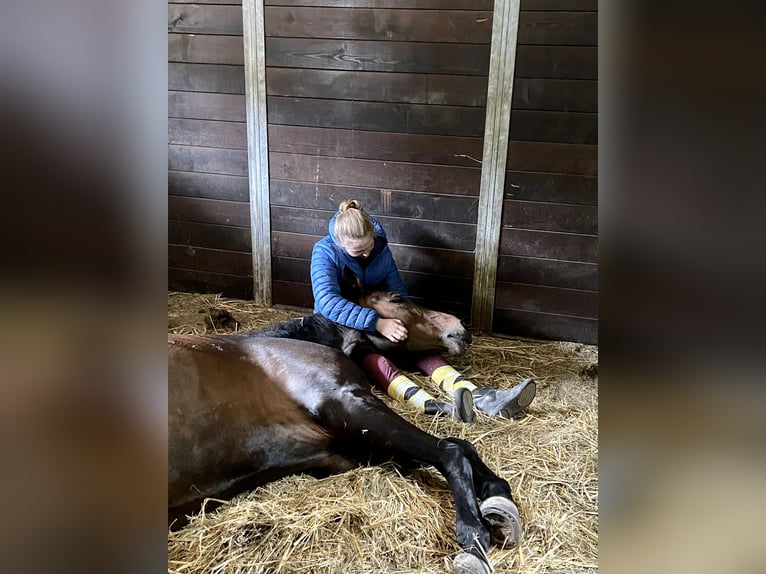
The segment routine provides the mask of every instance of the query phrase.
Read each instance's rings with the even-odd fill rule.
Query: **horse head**
[[[360,305],[373,309],[382,317],[401,320],[408,329],[408,338],[398,346],[412,352],[435,351],[442,351],[455,355],[462,355],[467,349],[471,342],[471,336],[469,332],[459,319],[453,315],[421,307],[392,291],[373,291],[362,296],[359,300]]]

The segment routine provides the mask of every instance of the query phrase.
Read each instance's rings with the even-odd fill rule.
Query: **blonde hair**
[[[335,219],[334,226],[334,232],[339,241],[344,242],[355,242],[371,238],[374,234],[374,228],[370,219],[363,210],[361,202],[354,199],[341,201],[339,208],[340,212]]]

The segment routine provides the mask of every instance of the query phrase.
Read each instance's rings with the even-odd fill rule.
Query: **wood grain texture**
[[[422,134],[409,134],[385,132],[379,132],[283,125],[269,125],[269,139],[270,151],[310,155],[391,161],[476,167],[480,165],[483,140],[479,138]]]
[[[597,175],[598,149],[596,145],[579,145],[545,142],[509,141],[506,169],[521,172],[549,172],[565,174],[588,175]]]
[[[519,19],[518,41],[519,45],[562,45],[595,46],[597,42],[597,12],[549,12],[535,11],[533,12],[521,12]]]
[[[405,42],[384,42],[357,40],[345,40],[274,38],[266,38],[267,66],[391,72],[422,73],[430,74],[487,75],[489,60],[489,45]]]
[[[242,202],[236,202],[212,199],[176,196],[168,196],[168,220],[175,220],[200,223],[205,223],[250,228],[250,213],[249,204]]]
[[[593,263],[568,262],[525,257],[507,256],[501,256],[498,265],[498,281],[509,283],[520,283],[594,291],[598,291],[598,265]]]
[[[172,144],[237,149],[247,149],[246,132],[246,123],[188,119],[170,117],[168,121],[168,143]]]
[[[351,101],[302,98],[291,98],[271,96],[268,99],[268,118],[270,124],[278,124],[391,132],[482,137],[484,128],[484,108]],[[556,126],[563,126],[568,119],[556,117],[554,123],[547,117],[543,127],[550,132],[556,133]],[[569,121],[581,129],[579,133],[586,130],[578,123]],[[521,123],[530,132],[530,123]]]
[[[492,11],[436,10],[411,11],[406,9],[325,8],[270,6],[265,8],[265,34],[269,37],[351,39],[360,40],[377,40],[398,42],[465,43],[478,44],[489,44],[491,40]],[[569,31],[570,21],[558,22],[557,29]]]
[[[174,145],[169,145],[168,152],[168,166],[172,170],[198,172],[228,175],[247,176],[248,172],[247,156],[245,150],[235,150],[216,148],[193,147]]]
[[[168,194],[173,195],[245,202],[249,202],[248,177],[179,171],[169,170],[168,175]]]
[[[588,176],[527,172],[507,171],[505,181],[505,199],[511,199],[575,204],[593,206],[598,205],[598,191],[597,178]]]
[[[206,293],[218,293],[225,297],[244,299],[252,299],[253,289],[252,278],[200,271],[168,268],[168,290],[179,291]]]
[[[246,122],[245,97],[240,95],[170,91],[168,95],[168,116],[172,118],[202,119],[241,122]]]
[[[514,84],[512,105],[514,109],[524,109],[558,111],[587,112],[597,112],[598,108],[597,97],[597,82],[593,80],[532,79],[528,78],[517,78]]]
[[[383,217],[376,217],[386,231],[390,242],[396,244],[468,251],[473,249],[476,236],[476,226],[467,224]],[[327,234],[327,224],[333,212],[328,212],[325,217],[319,217],[318,211],[272,206],[272,224],[275,231],[321,236]]]
[[[374,72],[339,70],[319,70],[295,68],[272,68],[267,69],[267,86],[269,95],[331,99],[469,106],[485,106],[487,81],[485,77],[427,74]]]
[[[522,140],[582,144],[596,144],[598,131],[597,115],[590,113],[560,112],[521,110],[514,110],[511,117],[510,137],[515,140]]]
[[[496,309],[493,320],[493,331],[498,333],[552,340],[576,341],[586,344],[598,344],[598,320],[592,319],[566,316],[528,311]]]
[[[443,9],[466,10],[493,10],[493,0],[266,0],[265,5],[293,6],[353,7],[358,8],[392,8],[415,9]]]
[[[476,168],[445,166],[324,157],[277,153],[270,153],[271,178],[275,179],[349,186],[371,187],[387,190],[401,190],[477,196],[480,176],[480,171]]]
[[[183,33],[229,35],[243,35],[242,6],[191,4],[168,4],[168,33]]]
[[[596,263],[598,256],[598,238],[594,236],[570,234],[566,233],[502,228],[501,237],[500,254],[509,255],[590,263]]]
[[[435,219],[441,221],[476,224],[478,199],[472,197],[417,193],[355,187],[333,186],[300,182],[281,181],[272,179],[270,184],[272,205],[327,211],[334,211],[343,199],[352,198],[361,201],[365,211],[374,216],[381,215],[414,219]]]
[[[175,62],[202,63],[217,64],[244,65],[244,49],[242,36],[226,36],[186,34],[168,33],[168,62]]]
[[[196,223],[170,220],[168,224],[168,239],[170,244],[185,245],[230,251],[251,252],[251,237],[249,228]]]
[[[517,50],[516,67],[516,78],[541,78],[595,80],[598,78],[598,49],[594,47],[570,46],[540,46],[520,45]]]
[[[245,77],[244,66],[213,64],[185,63],[178,63],[170,62],[168,66],[168,86],[169,90],[225,93],[232,94],[244,94],[245,88]]]
[[[598,298],[596,292],[535,285],[498,282],[496,291],[495,304],[497,308],[539,312],[552,314],[595,319],[598,315]]]
[[[171,268],[209,272],[246,277],[252,276],[252,261],[249,253],[236,252],[181,245],[168,245],[168,266]]]
[[[502,222],[503,226],[512,228],[562,232],[591,235],[596,235],[598,228],[598,212],[596,207],[590,206],[576,205],[531,201],[504,200]]]

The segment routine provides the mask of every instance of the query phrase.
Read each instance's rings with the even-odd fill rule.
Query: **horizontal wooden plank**
[[[172,268],[210,272],[221,274],[252,277],[252,256],[248,253],[227,251],[180,245],[168,245],[168,266]]]
[[[169,91],[168,116],[178,118],[200,119],[245,122],[246,118],[245,99],[243,95],[220,94]]]
[[[168,33],[168,62],[175,62],[202,63],[217,64],[244,65],[244,48],[242,36],[226,36]]]
[[[495,296],[495,308],[529,311],[588,318],[594,319],[598,317],[598,293],[591,291],[577,290],[543,286],[511,283],[497,282]]]
[[[242,5],[242,0],[172,0],[169,4],[215,4],[238,5]]]
[[[243,35],[243,29],[242,6],[192,4],[170,4],[168,6],[168,32],[177,33],[211,34],[224,35]]]
[[[245,202],[249,202],[249,181],[247,177],[204,173],[199,173],[170,170],[168,174],[168,195],[173,195]]]
[[[168,145],[168,167],[172,170],[198,172],[229,175],[248,176],[247,152],[243,150],[233,150],[229,149]]]
[[[264,5],[299,6],[354,7],[389,8],[476,10],[493,10],[493,0],[265,0]],[[597,0],[521,0],[520,6],[522,10],[581,11],[596,11],[598,4]],[[201,2],[204,3],[228,3],[224,0],[220,0],[216,2]],[[188,3],[193,0],[183,0]],[[233,4],[242,2],[229,2]]]
[[[321,39],[266,38],[266,66],[395,72],[472,75],[486,76],[489,68],[490,45],[404,42],[382,42],[358,40],[346,40],[342,41]]]
[[[514,82],[512,98],[512,109],[525,109],[559,111],[586,112],[598,112],[597,91],[597,81],[589,80],[532,79],[528,78],[517,78]]]
[[[598,149],[596,145],[568,144],[545,142],[509,141],[506,169],[510,171],[518,171],[549,172],[565,174],[588,175],[597,175]]]
[[[244,277],[207,272],[168,268],[168,289],[174,291],[202,293],[219,293],[226,297],[241,299],[253,299],[253,280],[249,277]]]
[[[245,94],[245,79],[244,66],[239,66],[216,64],[182,63],[169,62],[168,67],[168,86],[169,90],[241,94]]]
[[[598,231],[598,209],[594,206],[588,206],[531,201],[503,200],[502,225],[506,227],[547,231],[553,231],[591,235],[596,235]]]
[[[406,9],[326,8],[270,6],[265,8],[265,36],[270,37],[350,39],[367,40],[380,40],[398,42],[428,42],[490,44],[492,32],[492,11],[437,10],[422,10],[415,12]],[[570,23],[567,19],[562,25],[567,31]]]
[[[168,121],[168,143],[172,144],[237,149],[247,149],[246,124],[242,122],[226,122],[178,118],[170,117]]]
[[[597,23],[597,12],[574,12],[526,11],[519,14],[518,44],[595,46],[598,38]]]
[[[168,220],[175,220],[250,228],[250,209],[248,203],[178,196],[168,196]]]
[[[541,46],[519,45],[517,49],[515,68],[515,78],[546,78],[596,80],[598,76],[598,49],[594,47],[568,46]]]
[[[596,263],[598,256],[598,240],[597,236],[580,235],[556,232],[524,230],[504,227],[501,231],[500,254],[547,259]]]
[[[528,10],[545,11],[543,10],[558,11],[596,11],[598,8],[598,0],[521,0],[519,8],[523,11]]]
[[[310,284],[300,283],[295,283],[276,280],[272,282],[272,300],[274,305],[285,305],[309,309],[313,309],[314,302],[312,290]]]
[[[281,181],[272,179],[270,183],[270,199],[271,205],[328,211],[335,211],[342,200],[352,198],[360,200],[366,212],[376,216],[381,215],[418,219],[433,219],[441,221],[477,224],[478,198],[470,197],[383,190],[370,188],[335,186],[302,182]]]
[[[500,256],[498,263],[497,281],[509,283],[519,283],[595,291],[598,291],[598,264],[548,260],[526,257]]]
[[[386,217],[378,216],[378,220],[387,232],[388,238],[391,243],[415,246],[432,247],[467,251],[475,248],[476,225],[433,221]],[[271,215],[272,229],[276,231],[306,234],[320,236],[326,235],[328,221],[334,212],[325,212],[327,216],[322,218],[319,211],[273,206]]]
[[[594,206],[598,204],[598,186],[596,177],[587,176],[511,171],[507,171],[505,181],[505,199],[511,199],[576,204]]]
[[[587,344],[598,344],[598,321],[594,319],[571,317],[560,315],[513,310],[496,309],[493,318],[493,333],[528,337],[540,339],[572,341]]]
[[[389,245],[399,269],[405,271],[416,271],[422,273],[437,274],[448,277],[473,278],[474,256],[473,252],[433,248],[415,247],[400,245]],[[303,259],[310,259],[313,247],[319,237],[315,235],[274,231],[272,235],[272,255],[281,257]]]
[[[582,144],[596,144],[598,132],[597,114],[593,113],[560,112],[521,110],[513,110],[511,116],[510,137],[515,140],[522,140]]]
[[[390,132],[479,137],[483,136],[485,114],[484,108],[371,102],[279,97],[271,96],[267,98],[268,118],[269,124],[277,124]],[[559,131],[567,128],[575,139],[585,130],[575,118],[543,118],[544,131],[539,134],[552,137],[559,136]],[[520,119],[521,125],[527,130],[519,133],[525,135],[531,130],[529,124]],[[516,112],[521,114],[538,112]],[[526,136],[517,139],[531,139]]]
[[[273,124],[268,127],[269,145],[270,151],[311,155],[365,159],[477,167],[481,162],[483,142],[481,138],[419,134],[405,134],[385,132],[376,132],[282,125]]]
[[[364,8],[395,8],[418,9],[443,9],[466,10],[493,10],[493,0],[265,0],[264,5],[295,6],[351,7]]]
[[[336,158],[278,153],[269,153],[270,177],[275,179],[349,186],[371,187],[387,190],[419,191],[474,196],[478,196],[481,173],[479,168],[428,165],[422,164]]]
[[[251,252],[251,234],[250,229],[242,227],[235,227],[170,220],[168,224],[168,243],[173,244],[230,251]]]
[[[266,75],[267,94],[272,95],[294,97],[391,102],[470,106],[482,106],[486,105],[487,78],[480,76],[467,76],[335,70],[318,70],[294,68],[273,68],[267,68]],[[536,91],[543,91],[543,87],[538,87]]]

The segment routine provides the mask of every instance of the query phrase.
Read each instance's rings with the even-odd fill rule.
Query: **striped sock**
[[[442,390],[450,395],[454,395],[455,391],[460,388],[466,388],[470,391],[474,391],[478,387],[470,381],[464,378],[462,374],[449,365],[446,364],[435,369],[431,374],[431,380],[439,386]]]
[[[379,354],[371,354],[362,359],[362,367],[367,376],[371,378],[374,383],[394,399],[410,405],[420,412],[424,412],[426,401],[436,399],[403,374],[399,370],[390,360]]]

